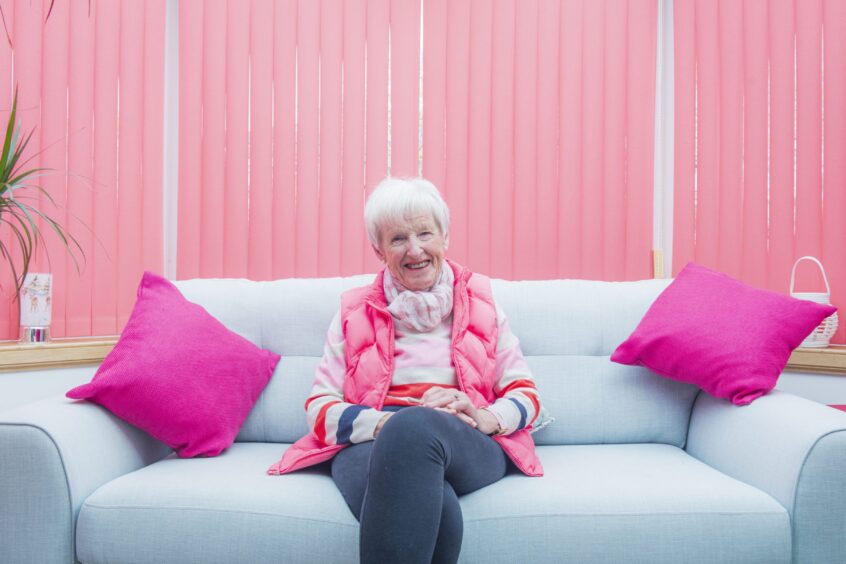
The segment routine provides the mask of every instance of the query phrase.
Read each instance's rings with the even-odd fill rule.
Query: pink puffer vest
[[[347,371],[344,383],[344,401],[381,409],[393,375],[394,345],[394,327],[384,294],[382,270],[372,285],[351,290],[343,294],[341,304],[341,319],[344,336]],[[478,409],[495,402],[495,357],[497,338],[496,311],[488,278],[471,272],[458,264],[448,261],[455,274],[452,343],[452,359],[460,389],[465,392]],[[311,433],[296,441],[285,453],[281,460],[268,469],[268,474],[283,474],[328,460],[348,445],[325,445]],[[527,429],[509,435],[493,437],[520,470],[529,476],[539,476],[544,473],[532,439]]]

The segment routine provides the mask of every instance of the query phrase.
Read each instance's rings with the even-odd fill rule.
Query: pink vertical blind
[[[423,120],[422,173],[436,183],[445,195],[452,212],[450,255],[474,269],[502,278],[574,277],[619,280],[651,277],[651,255],[656,19],[656,2],[630,2],[535,0],[505,2],[426,0],[423,7]]]
[[[137,284],[143,269],[162,271],[162,134],[165,0],[90,2],[68,2],[55,2],[50,18],[45,20],[48,1],[9,0],[0,2],[13,46],[4,41],[0,53],[0,116],[7,120],[15,85],[19,92],[19,119],[24,131],[37,128],[30,146],[31,165],[50,168],[56,172],[38,179],[58,204],[58,209],[44,199],[38,204],[77,237],[85,255],[78,272],[54,234],[45,232],[46,243],[29,271],[53,273],[53,321],[51,329],[55,337],[118,334],[132,309]],[[0,301],[0,339],[18,338],[18,303],[10,301],[14,285],[5,264],[2,271],[3,297]],[[0,229],[0,235],[8,244],[12,235]]]
[[[846,3],[839,0],[748,0],[744,2],[680,0],[675,3],[675,126],[674,271],[678,272],[691,259],[756,285],[787,293],[792,265],[801,256],[812,255],[821,259],[829,277],[834,305],[846,305],[846,256],[842,251],[846,228],[846,104]],[[797,291],[823,291],[823,281],[806,262],[797,273]],[[843,343],[846,335],[842,327],[833,340]]]
[[[364,234],[362,214],[366,194],[385,176],[427,176],[443,191],[452,211],[450,256],[478,270],[506,278],[578,277],[635,280],[651,276],[652,180],[656,22],[656,1],[529,0],[525,1],[430,0],[212,1],[180,1],[180,161],[177,277],[245,276],[256,280],[293,276],[323,276],[374,271],[378,266]]]

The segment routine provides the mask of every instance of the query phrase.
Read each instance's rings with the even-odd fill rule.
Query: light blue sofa
[[[643,369],[610,363],[609,355],[630,332],[668,281],[613,283],[563,280],[534,282],[493,281],[496,299],[506,312],[536,377],[543,401],[557,421],[534,435],[547,475],[535,479],[516,474],[461,499],[466,526],[461,561],[486,564],[523,562],[628,563],[841,563],[846,557],[846,414],[777,390],[746,407],[737,407]],[[240,431],[236,444],[215,459],[177,459],[167,447],[97,406],[56,397],[0,415],[0,563],[86,562],[329,563],[357,561],[357,524],[323,465],[284,476],[267,476],[265,471],[306,428],[303,406],[341,290],[369,282],[369,275],[347,278],[285,280],[263,283],[240,280],[194,280],[177,283],[188,299],[201,304],[232,329],[261,346],[283,354],[278,370]]]

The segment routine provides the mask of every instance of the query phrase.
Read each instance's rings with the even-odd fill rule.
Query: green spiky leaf
[[[40,155],[40,151],[28,157],[23,157],[33,137],[34,129],[23,135],[17,122],[17,91],[16,87],[0,157],[0,227],[11,232],[13,238],[8,242],[0,241],[0,260],[9,265],[15,284],[16,298],[20,291],[38,247],[45,242],[42,230],[52,232],[66,249],[78,272],[79,266],[76,253],[84,257],[83,249],[79,242],[44,209],[45,205],[58,207],[50,193],[41,186],[33,182],[40,177],[57,173],[52,169],[40,167],[26,168],[29,163]],[[25,201],[38,199],[40,203],[38,208],[31,205]],[[47,255],[48,265],[51,258]],[[34,199],[33,194],[40,197]]]

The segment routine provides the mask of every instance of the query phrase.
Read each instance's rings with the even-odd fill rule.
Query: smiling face
[[[380,245],[373,249],[382,261],[383,260],[393,276],[400,284],[412,291],[422,291],[430,289],[439,279],[443,267],[444,255],[448,245],[448,236],[444,236],[430,213],[408,217],[401,221],[387,223],[380,228]]]

